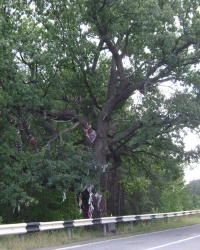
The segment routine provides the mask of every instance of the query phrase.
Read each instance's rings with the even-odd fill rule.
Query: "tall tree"
[[[200,59],[199,50],[199,0],[190,2],[181,0],[167,1],[94,0],[60,1],[51,0],[31,1],[1,1],[2,18],[1,23],[1,52],[3,56],[0,81],[1,97],[5,99],[1,104],[1,121],[5,129],[3,136],[15,127],[19,128],[20,142],[26,159],[30,160],[30,151],[35,152],[35,157],[45,168],[45,180],[41,181],[41,185],[48,185],[67,190],[71,184],[82,183],[82,188],[94,183],[98,173],[102,173],[100,181],[102,195],[109,187],[106,171],[114,172],[131,160],[140,162],[129,167],[137,168],[142,164],[145,170],[149,174],[156,169],[151,167],[162,161],[161,168],[165,168],[167,173],[174,172],[172,161],[179,165],[183,161],[197,160],[200,151],[184,152],[183,135],[184,129],[199,130],[199,77],[198,64]],[[160,86],[168,82],[176,91],[168,97],[162,93]],[[102,198],[99,216],[106,213],[106,204]],[[20,161],[20,170],[25,162]],[[46,144],[49,150],[43,150]],[[1,167],[5,168],[4,160]]]

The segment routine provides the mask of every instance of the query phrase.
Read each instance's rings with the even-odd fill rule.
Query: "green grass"
[[[72,239],[68,239],[67,229],[44,232],[25,234],[23,242],[19,236],[0,236],[0,250],[26,250],[35,249],[41,247],[53,246],[57,245],[70,244],[77,242],[83,241],[96,240],[96,239],[100,240],[104,238],[103,230],[103,226],[101,226],[101,230],[95,230],[91,228],[85,229],[81,227],[79,228],[75,228],[71,230]],[[117,229],[116,234],[110,233],[107,234],[107,238],[111,238],[134,235],[138,234],[151,232],[160,230],[164,230],[174,228],[190,225],[196,224],[200,223],[200,215],[189,215],[191,216],[186,216],[164,219],[156,219],[149,221],[144,222],[140,221],[135,222],[132,229],[129,223],[118,223],[116,227]]]

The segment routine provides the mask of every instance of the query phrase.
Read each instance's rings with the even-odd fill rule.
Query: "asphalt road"
[[[72,249],[77,250],[152,250],[156,249],[169,250],[189,250],[187,249],[196,250],[200,250],[200,224],[196,225],[180,228],[150,233],[120,238],[107,240],[106,239],[102,241],[89,243],[83,243],[71,246],[52,247],[48,248],[43,248],[43,250],[51,249],[52,250],[68,250]]]

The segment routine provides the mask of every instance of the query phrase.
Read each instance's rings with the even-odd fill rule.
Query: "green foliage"
[[[163,192],[161,187],[169,183],[173,183],[184,176],[181,164],[199,160],[199,148],[185,153],[182,133],[188,129],[199,131],[199,83],[199,71],[195,68],[199,63],[199,0],[189,2],[150,0],[145,1],[113,0],[101,1],[97,0],[59,1],[1,1],[0,6],[0,151],[0,202],[2,206],[14,207],[27,201],[40,204],[40,192],[55,190],[60,193],[71,190],[77,192],[92,184],[99,190],[101,171],[97,172],[94,168],[101,169],[102,165],[107,164],[124,175],[121,181],[129,198],[133,196],[138,198],[134,209],[140,213],[145,206],[146,211],[159,207],[169,199],[170,188]],[[88,122],[97,133],[97,139],[91,144],[85,135],[84,127]],[[160,85],[168,82],[174,90],[171,95],[164,95]],[[171,199],[176,199],[181,196],[181,190],[176,187]],[[174,209],[184,207],[181,202],[174,203]],[[36,144],[29,142],[32,135]],[[15,144],[21,145],[22,150],[18,150]],[[155,190],[152,186],[156,179],[157,183]],[[155,203],[157,195],[163,196]],[[52,218],[57,218],[52,213],[48,211]],[[150,194],[155,198],[149,199]]]
[[[189,195],[188,203],[189,202],[190,202],[193,209],[199,209],[200,205],[200,182],[199,180],[196,180],[192,181],[188,184],[186,185],[184,189]]]
[[[34,196],[38,198],[38,203],[36,204],[32,204],[27,208],[23,207],[18,215],[22,220],[25,216],[27,222],[36,221],[56,221],[69,220],[77,218],[77,219],[80,218],[79,211],[79,209],[77,205],[77,200],[76,193],[68,191],[66,194],[66,200],[63,199],[63,194],[60,192],[54,189],[48,189],[46,188],[41,191],[43,192],[37,193],[33,192]]]
[[[167,187],[162,194],[161,198],[162,206],[161,211],[165,212],[174,211],[183,211],[182,198],[183,192],[182,194],[181,190],[176,187],[167,189]]]
[[[182,167],[178,165],[173,165],[173,166],[162,164],[162,161],[157,160],[157,164],[152,162],[148,161],[149,165],[145,166],[146,162],[141,158],[139,163],[141,164],[139,170],[138,168],[136,172],[136,167],[131,162],[128,170],[126,174],[124,173],[121,179],[122,184],[125,192],[125,214],[140,214],[149,213],[168,212],[189,210],[198,209],[198,203],[199,199],[193,194],[191,194],[190,188],[184,186],[183,177]],[[175,164],[173,161],[170,163]]]
[[[76,219],[82,218],[79,212],[79,208],[77,204],[77,193],[70,191],[65,192],[66,198],[64,198],[63,194],[64,193],[52,188],[44,188],[39,191],[31,189],[32,188],[27,187],[27,192],[36,198],[30,198],[24,202],[20,201],[20,209],[18,212],[14,212],[13,206],[6,206],[2,205],[0,206],[2,213],[2,219],[4,223],[13,223],[41,221],[58,221]]]

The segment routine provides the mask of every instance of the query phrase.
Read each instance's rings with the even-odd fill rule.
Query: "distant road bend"
[[[42,248],[42,250],[68,250],[72,249],[79,250],[155,250],[175,250],[173,249],[180,250],[200,250],[200,224],[179,228],[150,233],[132,236],[114,239],[107,240],[105,239],[101,241],[89,243],[82,243],[84,244],[77,243],[76,245],[70,246],[69,245],[57,247]]]

